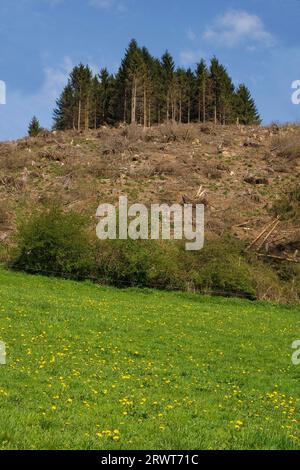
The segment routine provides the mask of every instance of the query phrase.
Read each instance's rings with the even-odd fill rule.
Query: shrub
[[[282,302],[300,300],[300,271],[298,267],[281,265],[281,271],[277,273],[272,267],[256,258],[254,254],[246,253],[241,243],[230,237],[214,240],[207,240],[202,251],[185,252],[185,241],[170,241],[96,240],[92,243],[85,228],[85,221],[83,217],[73,212],[66,213],[57,206],[52,206],[42,211],[35,211],[30,218],[19,226],[16,241],[16,247],[9,263],[12,268],[29,272],[78,279],[92,279],[122,288],[135,286],[152,288],[201,292],[216,295],[245,297],[253,300],[257,298]],[[1,259],[6,259],[6,252],[0,253]]]
[[[272,209],[272,213],[286,220],[298,218],[300,215],[300,186],[297,186],[291,190],[275,202]]]
[[[5,224],[7,221],[8,220],[7,205],[6,201],[4,202],[0,202],[0,225]]]
[[[73,212],[65,213],[58,205],[43,209],[43,211],[39,210],[33,213],[30,218],[19,225],[16,238],[16,246],[10,264],[13,269],[25,271],[31,273],[39,273],[51,275],[81,279],[89,276],[92,266],[92,260],[89,239],[84,227],[84,219],[79,215]]]
[[[207,242],[203,250],[198,253],[193,255],[194,261],[191,275],[196,289],[204,292],[232,296],[240,296],[255,299],[256,295],[254,280],[249,263],[246,260],[241,247],[238,242],[230,238],[226,238],[222,240],[212,240]]]
[[[277,151],[277,155],[281,158],[286,161],[293,161],[300,158],[300,151],[299,132],[291,134],[290,132],[288,135],[275,138],[273,144]]]
[[[97,277],[116,286],[123,287],[134,286],[177,289],[184,288],[181,271],[177,263],[178,257],[177,246],[174,242],[163,243],[152,241],[135,241],[130,240],[101,241],[96,244],[96,253]]]

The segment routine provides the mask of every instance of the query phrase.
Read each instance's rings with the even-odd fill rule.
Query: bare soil
[[[17,219],[37,206],[51,200],[59,200],[67,208],[89,213],[92,223],[98,204],[105,202],[117,204],[120,195],[127,195],[130,202],[153,203],[181,203],[186,200],[196,202],[199,189],[205,190],[202,200],[206,206],[206,228],[208,236],[219,236],[228,232],[249,243],[255,239],[267,224],[275,218],[271,207],[299,182],[300,168],[300,125],[261,127],[194,125],[164,125],[145,130],[140,127],[103,128],[83,134],[72,132],[46,132],[36,138],[25,138],[17,141],[0,143],[0,243],[9,243],[16,227]],[[283,221],[279,223],[264,247],[271,254],[297,257],[300,250],[300,220]]]

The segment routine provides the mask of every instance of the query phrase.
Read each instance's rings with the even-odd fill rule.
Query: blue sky
[[[25,135],[28,123],[33,115],[37,115],[44,127],[51,127],[53,105],[66,82],[70,69],[79,62],[88,63],[95,71],[104,66],[115,72],[131,38],[136,38],[141,45],[146,45],[154,55],[161,56],[166,48],[172,53],[178,65],[192,66],[203,57],[208,60],[215,54],[227,67],[235,83],[246,82],[252,92],[265,123],[276,121],[298,121],[300,117],[300,107],[291,103],[291,83],[300,79],[300,51],[299,36],[300,0],[142,0],[0,0],[0,80],[5,81],[7,89],[7,104],[0,106],[0,140],[14,139]]]

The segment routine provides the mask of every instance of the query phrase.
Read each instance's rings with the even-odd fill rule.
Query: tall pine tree
[[[177,68],[170,53],[167,50],[160,60],[153,57],[145,47],[140,48],[135,40],[131,40],[116,76],[111,75],[107,69],[102,68],[99,75],[94,76],[90,68],[81,64],[72,70],[67,84],[57,102],[54,112],[54,128],[60,130],[74,129],[80,131],[98,127],[105,124],[114,124],[122,122],[130,124],[140,124],[145,128],[154,124],[172,121],[182,123],[211,121],[217,124],[230,124],[238,121],[243,124],[260,123],[260,118],[255,103],[246,85],[240,85],[236,91],[226,68],[213,56],[209,68],[203,59],[198,63],[195,72],[191,69]]]
[[[235,111],[236,117],[239,123],[245,125],[260,124],[261,120],[254,101],[248,88],[242,83],[238,88],[235,95]]]

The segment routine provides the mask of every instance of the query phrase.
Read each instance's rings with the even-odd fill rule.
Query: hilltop
[[[221,126],[193,124],[189,125],[162,125],[144,130],[138,126],[103,127],[99,130],[82,133],[73,131],[61,132],[45,132],[34,138],[25,138],[17,141],[0,143],[0,240],[8,244],[15,229],[18,215],[52,199],[58,199],[66,208],[88,213],[93,218],[98,204],[104,202],[116,204],[121,194],[127,194],[130,202],[153,203],[180,203],[184,200],[195,201],[200,186],[206,192],[203,201],[206,205],[206,235],[219,236],[228,232],[247,242],[251,242],[278,213],[285,220],[276,229],[268,241],[268,252],[275,255],[296,256],[300,246],[300,226],[296,216],[286,217],[284,204],[288,204],[288,193],[298,184],[300,169],[300,128],[296,126],[273,126],[265,128],[257,126]]]

